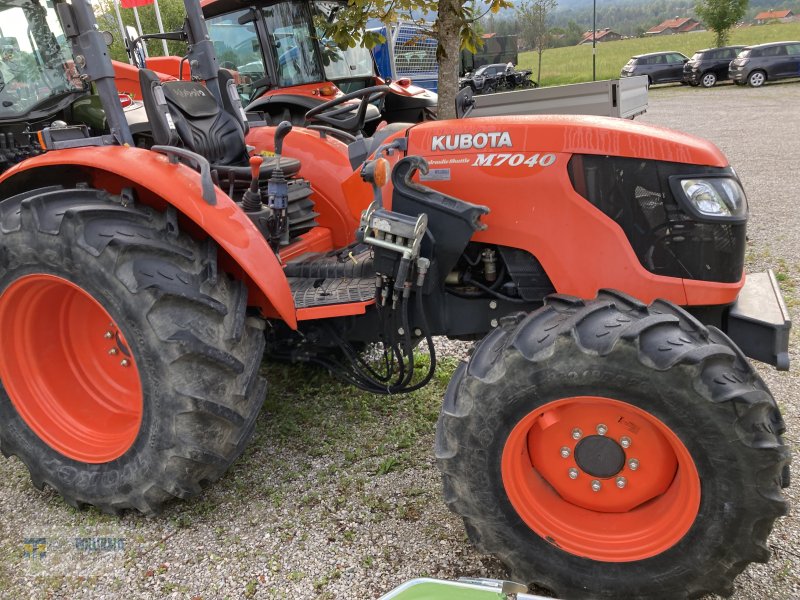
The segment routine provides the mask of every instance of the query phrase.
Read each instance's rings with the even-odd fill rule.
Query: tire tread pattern
[[[0,277],[9,269],[65,264],[74,269],[98,269],[113,280],[118,293],[129,293],[142,312],[148,356],[136,356],[140,369],[154,369],[164,374],[158,442],[150,464],[128,464],[127,483],[116,488],[98,485],[94,469],[64,458],[74,476],[66,479],[59,477],[58,465],[42,464],[47,453],[24,444],[17,430],[0,423],[0,446],[5,456],[16,455],[25,463],[37,489],[46,484],[58,491],[71,506],[95,505],[104,512],[116,514],[128,508],[152,514],[173,497],[186,498],[200,493],[203,487],[218,479],[242,452],[254,429],[255,421],[266,394],[266,385],[259,372],[265,337],[246,314],[248,293],[243,283],[217,274],[216,247],[211,241],[198,242],[179,232],[174,209],[162,213],[140,205],[123,205],[121,198],[89,187],[63,188],[53,186],[17,195],[0,203],[0,244],[5,250],[5,260],[0,263]]]
[[[458,366],[447,390],[436,431],[435,454],[442,474],[445,502],[452,511],[462,516],[470,539],[481,552],[497,556],[509,567],[513,578],[547,587],[563,598],[621,597],[634,593],[639,597],[699,598],[707,593],[731,594],[734,579],[751,561],[765,562],[769,556],[766,540],[776,518],[788,513],[788,504],[781,491],[790,455],[780,435],[786,430],[774,399],[739,349],[720,330],[705,327],[685,310],[659,299],[648,306],[620,292],[602,289],[593,301],[559,295],[549,296],[539,311],[509,317],[479,343],[469,361]],[[514,512],[515,519],[503,514],[498,504],[507,501],[503,489],[489,489],[495,482],[490,474],[475,474],[487,464],[485,449],[498,442],[482,443],[502,423],[502,412],[526,380],[525,372],[557,360],[568,361],[576,354],[619,363],[640,362],[639,372],[665,373],[674,371],[676,377],[691,379],[693,389],[714,412],[720,423],[730,424],[731,448],[748,467],[750,481],[733,483],[753,489],[747,492],[746,518],[726,559],[711,572],[684,573],[671,584],[680,586],[680,591],[669,588],[664,580],[649,589],[590,589],[592,576],[555,576],[543,561],[525,561],[520,557],[517,527],[530,531]],[[615,564],[590,562],[602,569],[612,569]],[[556,550],[563,557],[571,556]]]

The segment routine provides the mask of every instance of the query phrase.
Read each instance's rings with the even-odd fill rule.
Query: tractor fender
[[[170,163],[165,155],[139,148],[116,146],[105,146],[51,151],[21,162],[0,176],[0,199],[37,186],[65,181],[75,183],[88,180],[93,187],[115,193],[131,186],[137,193],[137,201],[163,211],[169,204],[188,220],[185,224],[188,233],[197,239],[212,238],[223,252],[219,258],[221,267],[244,280],[250,291],[249,304],[260,307],[266,316],[281,319],[293,329],[297,327],[296,313],[290,288],[277,257],[262,235],[240,208],[221,190],[215,186],[216,204],[212,206],[203,200],[200,175],[188,166]]]

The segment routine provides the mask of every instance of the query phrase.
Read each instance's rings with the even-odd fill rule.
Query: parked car
[[[463,77],[459,79],[459,89],[466,87],[471,87],[474,94],[482,94],[491,93],[497,90],[504,82],[507,66],[507,64],[490,64],[479,67],[472,73],[468,73]]]
[[[683,68],[689,58],[679,52],[667,51],[633,56],[621,70],[620,77],[629,77],[641,75],[647,75],[649,84],[657,84],[683,81]]]
[[[729,65],[729,76],[737,84],[742,85],[747,84],[753,87],[760,87],[767,81],[796,77],[800,77],[800,41],[783,41],[745,47]]]
[[[707,88],[713,87],[719,81],[729,79],[729,63],[736,58],[739,52],[745,48],[740,46],[729,46],[718,48],[710,48],[697,51],[683,67],[683,81],[694,86],[702,85]]]

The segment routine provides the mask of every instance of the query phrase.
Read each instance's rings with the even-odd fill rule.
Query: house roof
[[[755,20],[769,20],[785,18],[793,15],[792,10],[773,10],[771,11],[765,11],[760,13],[755,16]]]
[[[595,40],[600,41],[606,36],[610,34],[613,35],[620,35],[613,31],[609,28],[606,28],[602,30],[596,30],[595,35]],[[586,41],[590,41],[592,38],[592,30],[585,32],[582,37],[579,43],[582,43]]]
[[[647,31],[648,34],[660,33],[668,29],[674,29],[680,31],[688,31],[698,26],[698,22],[694,19],[690,18],[685,18],[675,17],[677,18],[667,20]]]

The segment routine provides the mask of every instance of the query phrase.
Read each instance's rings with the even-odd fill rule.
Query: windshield
[[[249,15],[249,10],[242,10],[205,20],[218,58],[220,68],[229,70],[234,77],[241,98],[244,105],[249,104],[255,91],[254,86],[263,81],[266,75],[259,41],[254,23],[239,24],[239,18]]]
[[[277,58],[278,80],[278,87],[287,87],[325,81],[324,76],[315,49],[310,15],[307,11],[305,3],[289,1],[276,4],[262,9],[268,33]]]
[[[342,50],[331,40],[325,38],[320,22],[316,29],[320,45],[326,79],[333,81],[351,78],[370,78],[374,76],[372,56],[368,49],[360,45]],[[339,2],[328,0],[319,0],[314,3],[314,18],[329,23],[334,23],[338,12],[344,5]]]
[[[744,50],[740,52],[737,56],[737,58],[746,58],[750,56],[751,52],[751,50],[747,49],[749,50]]]
[[[479,76],[484,75],[485,71],[486,73],[487,68],[486,66],[482,66],[475,71],[474,76]]]
[[[67,92],[80,91],[84,87],[78,76],[68,50],[68,45],[53,7],[45,8],[35,0],[31,0],[22,6],[13,6],[11,2],[0,2],[0,119],[14,118],[28,113],[47,100],[60,96]]]

